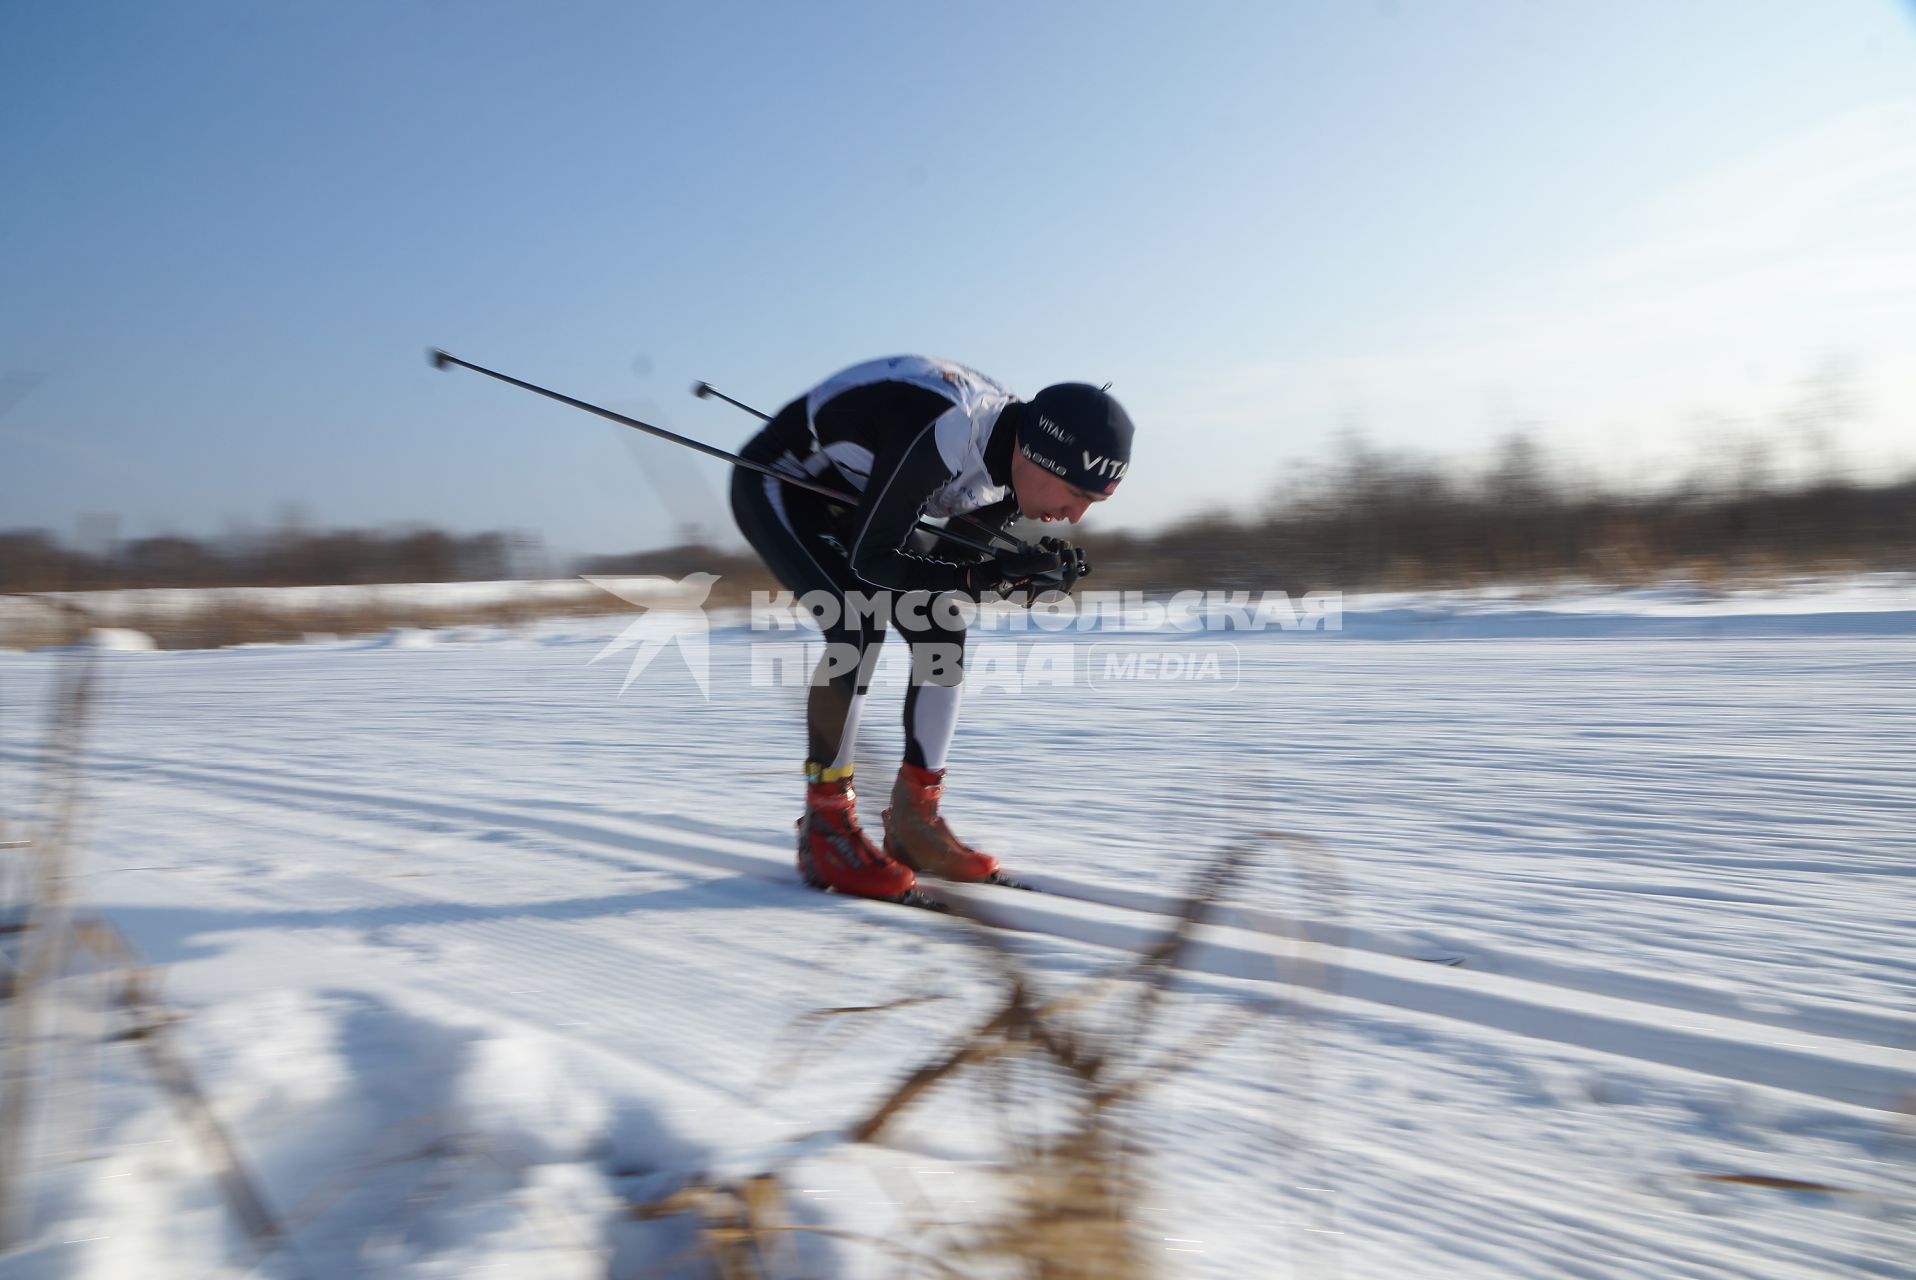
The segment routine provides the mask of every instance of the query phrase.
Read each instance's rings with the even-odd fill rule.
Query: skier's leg
[[[858,728],[866,698],[866,689],[854,688],[847,697],[841,685],[815,678],[808,696],[808,764],[821,764],[824,778],[836,778],[850,772],[853,764]]]
[[[831,516],[823,500],[742,468],[733,469],[732,506],[741,531],[781,583],[815,614],[826,639],[825,655],[814,675],[807,699],[807,809],[798,824],[798,861],[801,874],[811,884],[863,896],[893,898],[909,893],[915,880],[911,870],[888,856],[867,838],[857,823],[851,765],[859,712],[883,635],[883,621],[859,616],[847,598],[856,582],[837,539],[830,535]],[[743,457],[798,475],[803,471],[774,428],[790,414],[790,407],[742,451]]]
[[[942,770],[954,734],[963,694],[965,635],[963,628],[910,635],[911,673],[904,706],[905,761],[921,769]]]
[[[922,610],[902,608],[895,621],[912,646],[912,668],[905,709],[905,756],[891,794],[891,808],[885,811],[886,853],[918,870],[953,880],[976,881],[992,878],[998,871],[996,860],[960,842],[939,813],[945,761],[954,732],[963,691],[965,630],[955,611],[934,604]]]
[[[857,583],[836,540],[828,537],[829,516],[821,499],[755,472],[735,467],[731,487],[732,508],[740,530],[778,580],[814,613],[826,643],[825,653],[813,676],[807,700],[807,770],[815,782],[824,771],[848,768],[856,728],[856,711],[876,660],[882,627],[853,616],[847,597]],[[802,401],[782,412],[740,452],[746,459],[795,475],[806,474],[785,443],[793,431],[788,419],[795,409],[802,415]]]
[[[812,781],[831,780],[851,774],[859,722],[869,685],[870,673],[878,655],[884,632],[835,627],[827,629],[827,649],[812,677],[807,699],[807,774]]]

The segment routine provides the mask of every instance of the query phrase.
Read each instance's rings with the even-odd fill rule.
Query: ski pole
[[[1026,543],[1010,534],[989,528],[963,515],[955,515],[948,518],[952,523],[960,524],[975,531],[988,539],[1000,539],[1007,548],[1023,552],[1030,549]],[[709,383],[701,380],[692,386],[692,394],[698,398],[717,398],[763,421],[770,422],[771,416],[720,391]],[[941,536],[950,536],[941,532]]]
[[[473,363],[434,347],[428,354],[434,368],[442,369],[456,365],[714,457],[848,505],[857,506],[858,498],[802,477],[792,476],[699,441]],[[920,520],[917,527],[952,542],[988,556],[995,555],[1001,549]]]
[[[706,381],[699,381],[693,385],[692,392],[695,397],[703,399],[709,397],[717,398],[742,410],[762,421],[770,422],[770,415],[756,409],[719,391]]]

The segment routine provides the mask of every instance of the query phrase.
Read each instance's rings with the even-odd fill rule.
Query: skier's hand
[[[1060,538],[1046,536],[1037,543],[1040,549],[1054,553],[1059,556],[1060,566],[1055,575],[1042,575],[1033,579],[1031,586],[1035,592],[1059,591],[1068,596],[1073,590],[1078,580],[1089,573],[1089,567],[1083,550]]]
[[[1038,579],[1058,579],[1063,573],[1064,559],[1059,552],[1040,545],[1019,551],[1008,551],[968,569],[965,576],[965,590],[975,598],[993,592],[1003,596],[1022,588],[1030,588]]]

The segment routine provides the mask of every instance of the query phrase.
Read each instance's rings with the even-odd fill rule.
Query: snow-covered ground
[[[1272,841],[1181,977],[1166,1050],[1186,1065],[1125,1114],[1148,1184],[1139,1208],[1165,1276],[1909,1276],[1916,1273],[1916,762],[1916,588],[1883,578],[1756,592],[1480,592],[1349,598],[1341,632],[1011,634],[981,644],[1235,647],[1236,682],[976,687],[952,758],[947,807],[960,831],[1057,895],[981,891],[1046,989],[1069,990],[1149,938],[1207,855],[1268,830],[1315,842]],[[669,650],[619,695],[625,657],[589,664],[628,617],[297,646],[100,655],[104,682],[90,733],[83,900],[99,908],[161,971],[177,1043],[294,1239],[253,1275],[640,1275],[692,1240],[687,1222],[629,1223],[622,1210],[691,1178],[779,1170],[802,1222],[910,1244],[901,1222],[979,1223],[990,1211],[977,1164],[998,1156],[991,1098],[962,1079],[939,1088],[879,1147],[832,1137],[991,1008],[997,990],[963,921],[806,892],[790,870],[802,689],[752,687],[754,633],[735,620],[711,630],[709,702]],[[35,1246],[0,1262],[4,1276],[243,1275],[255,1260],[202,1156],[125,1043],[98,1050],[99,1079],[67,1071],[39,1168]],[[0,814],[30,818],[47,695],[61,655],[0,654]],[[895,668],[866,720],[860,764],[873,828],[898,750]],[[906,1275],[896,1255],[824,1234],[803,1236],[803,1276]],[[805,1013],[939,996],[828,1028]],[[1223,1015],[1238,1032],[1222,1045],[1174,1039]],[[1712,1181],[1722,1173],[1821,1184],[1825,1192]]]

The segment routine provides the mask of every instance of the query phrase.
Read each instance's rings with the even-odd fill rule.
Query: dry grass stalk
[[[95,655],[84,648],[74,650],[62,672],[42,779],[41,828],[28,845],[15,958],[6,981],[5,1068],[0,1096],[0,1250],[26,1237],[32,1228],[26,1211],[25,1162],[39,1106],[32,1088],[41,1075],[64,1064],[44,1060],[54,1050],[54,1035],[43,1026],[42,1008],[55,982],[72,977],[76,948],[96,956],[118,981],[118,1002],[133,1020],[125,1036],[138,1044],[153,1074],[212,1163],[222,1189],[263,1257],[284,1245],[284,1233],[205,1096],[165,1034],[175,1018],[154,997],[151,976],[131,945],[107,921],[74,909],[70,863],[83,800],[80,759],[96,675]],[[74,630],[83,636],[93,621],[81,610],[70,608],[65,612]]]
[[[4,1054],[0,1061],[0,1252],[20,1244],[31,1232],[29,1197],[24,1191],[25,1165],[37,1104],[34,1090],[42,1064],[37,1060],[45,1048],[40,1009],[47,987],[65,972],[70,943],[71,845],[80,810],[79,760],[92,699],[97,664],[84,652],[59,672],[51,738],[46,751],[40,797],[42,831],[26,851],[15,953],[7,984]]]
[[[1121,1136],[1120,1107],[1149,1086],[1202,1057],[1209,1049],[1188,1043],[1171,1055],[1146,1057],[1170,983],[1210,908],[1224,897],[1248,864],[1255,847],[1249,843],[1229,849],[1204,869],[1165,935],[1141,955],[1071,992],[1041,1002],[1033,998],[1034,985],[1000,930],[982,926],[968,935],[987,951],[1005,989],[1005,1003],[943,1056],[915,1070],[849,1131],[854,1141],[871,1142],[937,1084],[965,1070],[990,1064],[1003,1068],[998,1077],[1001,1122],[1009,1131],[1023,1125],[1027,1133],[1007,1133],[1013,1155],[999,1171],[1007,1185],[1011,1210],[999,1219],[953,1237],[942,1257],[965,1273],[1014,1269],[1036,1280],[1144,1280],[1153,1270],[1133,1224],[1142,1183]],[[1035,1091],[1018,1092],[1008,1071],[1021,1062],[1056,1084],[1065,1095],[1070,1121],[1062,1133],[1041,1133],[1037,1115],[1045,1109]],[[930,1236],[943,1224],[914,1223],[914,1234]]]
[[[1266,843],[1296,845],[1302,865],[1323,852],[1313,843],[1279,833],[1266,833],[1224,852],[1203,870],[1165,933],[1143,952],[1073,988],[1043,998],[1007,938],[977,907],[955,902],[954,911],[978,925],[965,936],[987,953],[1005,996],[991,1013],[937,1057],[910,1072],[845,1134],[856,1143],[874,1143],[940,1085],[968,1072],[981,1078],[998,1116],[1006,1155],[986,1172],[1003,1188],[1005,1209],[979,1223],[952,1223],[928,1194],[911,1195],[907,1176],[903,1230],[881,1237],[791,1222],[776,1175],[769,1172],[742,1184],[691,1183],[663,1199],[630,1210],[636,1220],[695,1214],[701,1224],[697,1242],[645,1273],[659,1276],[700,1257],[710,1258],[724,1280],[767,1280],[795,1273],[796,1259],[777,1255],[777,1244],[801,1233],[847,1241],[896,1260],[898,1277],[1024,1276],[1031,1280],[1150,1280],[1156,1251],[1135,1226],[1144,1184],[1140,1162],[1123,1137],[1123,1110],[1164,1080],[1193,1065],[1246,1029],[1241,1006],[1167,1045],[1159,1043],[1175,972],[1186,963],[1201,926]],[[811,1011],[795,1024],[888,1012],[941,997],[914,995],[883,1004]],[[1329,892],[1336,897],[1335,867],[1304,866],[1306,873],[1329,875]]]
[[[766,1280],[796,1262],[788,1234],[793,1230],[782,1188],[774,1175],[764,1172],[736,1184],[692,1182],[658,1201],[632,1207],[627,1216],[635,1220],[654,1220],[691,1212],[700,1219],[699,1237],[694,1245],[651,1269],[648,1274],[661,1274],[701,1256],[711,1259],[722,1280]]]
[[[863,1016],[887,1012],[942,1000],[948,997],[938,993],[920,993],[874,1005],[840,1007],[809,1011],[793,1020],[780,1039],[796,1039],[800,1041],[784,1058],[775,1061],[762,1072],[758,1088],[762,1090],[767,1083],[793,1078],[803,1068],[806,1058],[818,1050],[818,1040],[823,1038],[822,1029],[826,1023],[842,1019],[847,1022]],[[807,1039],[808,1031],[813,1038]]]

